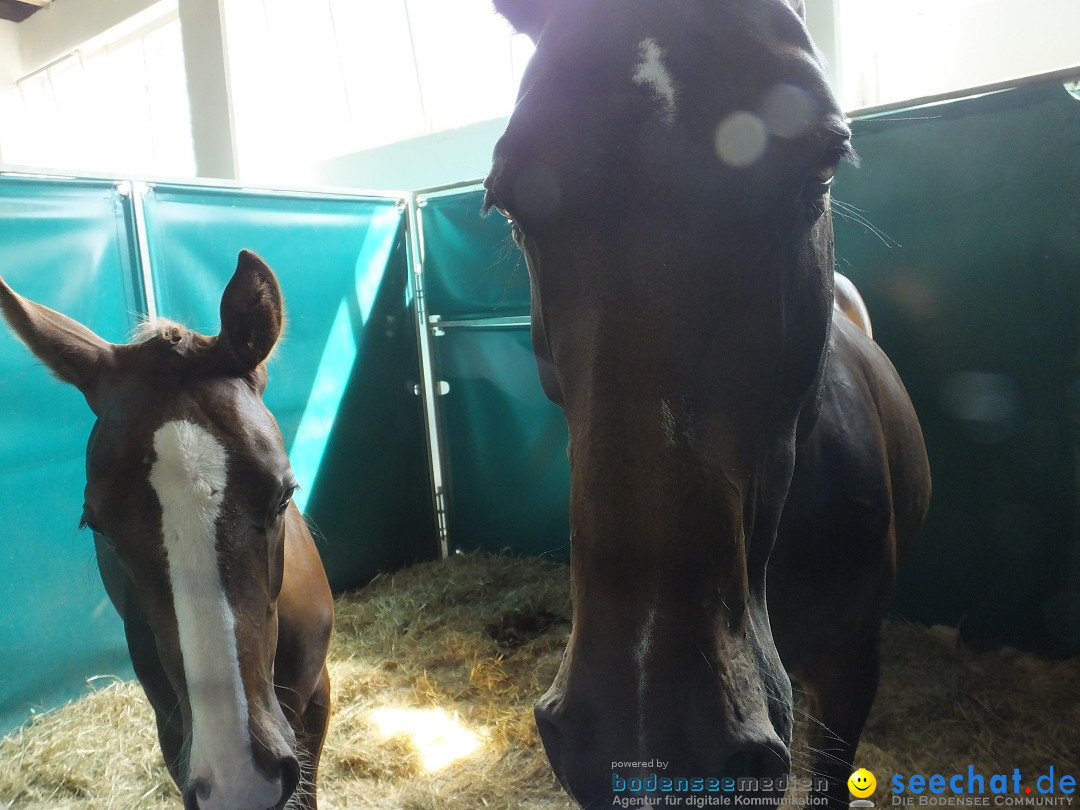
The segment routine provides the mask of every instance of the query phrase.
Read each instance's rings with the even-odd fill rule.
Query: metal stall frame
[[[428,449],[432,500],[438,535],[440,559],[446,559],[450,553],[450,543],[444,471],[446,467],[445,447],[442,438],[442,420],[438,398],[448,392],[447,383],[436,379],[432,342],[437,330],[427,310],[424,280],[424,247],[422,210],[431,192],[411,192],[407,197],[407,209],[408,255],[413,293],[414,311],[421,373],[420,382],[415,393],[422,398]]]
[[[354,200],[361,198],[395,201],[401,211],[407,203],[409,192],[323,187],[283,186],[251,184],[233,181],[191,178],[178,180],[163,178],[146,179],[129,178],[117,180],[116,184],[119,194],[131,197],[134,216],[134,226],[143,288],[145,315],[149,320],[159,316],[156,293],[154,289],[149,235],[146,222],[145,202],[157,186],[168,186],[176,188],[204,189],[208,191],[242,192],[267,198],[328,199]],[[107,177],[96,178],[92,175],[61,175],[61,179],[112,179]],[[17,173],[0,166],[0,175]]]
[[[449,458],[446,444],[442,398],[449,393],[449,382],[439,378],[433,341],[451,331],[479,329],[511,329],[531,326],[531,316],[516,316],[447,320],[440,315],[430,312],[428,297],[425,293],[425,250],[424,211],[430,201],[439,198],[483,191],[483,179],[479,178],[417,190],[410,195],[409,211],[410,244],[416,306],[416,312],[423,390],[419,392],[424,398],[431,463],[432,484],[442,559],[448,557],[453,547],[450,526],[448,480]]]

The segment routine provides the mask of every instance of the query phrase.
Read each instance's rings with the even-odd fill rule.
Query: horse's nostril
[[[208,800],[211,795],[211,787],[208,781],[204,779],[198,779],[184,791],[183,796],[184,806],[185,810],[199,810],[199,802]]]
[[[780,741],[771,742],[751,743],[729,754],[723,766],[723,777],[748,778],[759,780],[778,779],[790,771],[790,757],[787,749]]]
[[[279,765],[281,780],[281,804],[284,805],[287,800],[292,796],[300,782],[301,774],[300,766],[298,760],[293,757],[286,757],[281,760]]]
[[[561,745],[563,735],[557,724],[544,709],[537,708],[533,711],[537,728],[549,760],[555,761],[555,756]]]

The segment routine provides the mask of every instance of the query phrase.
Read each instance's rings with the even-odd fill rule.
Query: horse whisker
[[[901,244],[871,222],[860,209],[833,197],[832,202],[833,212],[840,217],[864,226],[889,248],[902,247]]]

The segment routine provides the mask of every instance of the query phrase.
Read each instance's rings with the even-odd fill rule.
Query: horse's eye
[[[297,487],[293,486],[286,490],[276,510],[277,517],[283,517],[287,510]]]
[[[800,191],[803,198],[812,202],[819,202],[830,190],[841,162],[846,160],[857,166],[858,159],[850,143],[850,134],[845,127],[843,131],[835,132],[833,143],[822,156],[817,169],[806,177]]]
[[[80,529],[86,528],[91,530],[95,534],[104,535],[103,531],[91,513],[89,507],[85,507],[80,518],[79,525]]]

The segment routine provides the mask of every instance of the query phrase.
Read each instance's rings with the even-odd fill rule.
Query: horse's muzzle
[[[244,810],[282,810],[296,791],[301,779],[301,770],[298,760],[292,756],[283,757],[278,763],[277,775],[280,780],[281,789],[279,801],[271,808],[244,808]],[[183,801],[185,810],[203,810],[207,806],[212,806],[213,796],[213,787],[206,779],[198,779],[183,792]]]

